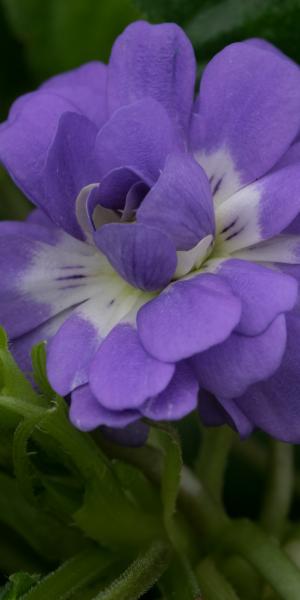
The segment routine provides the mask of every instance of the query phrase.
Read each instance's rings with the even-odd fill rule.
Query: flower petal
[[[125,320],[134,323],[136,313],[134,308],[141,294],[138,290],[131,289],[122,279],[114,277],[101,277],[100,291],[92,298],[73,310],[71,316],[65,321],[49,344],[47,354],[47,371],[49,380],[53,388],[60,394],[64,396],[77,387],[88,382],[89,371],[92,360],[102,340],[120,321]]]
[[[285,317],[280,314],[264,332],[256,336],[247,336],[234,333],[225,341],[193,357],[191,361],[197,375],[200,387],[204,388],[218,397],[225,398],[232,398],[237,397],[244,393],[249,386],[259,381],[264,380],[271,376],[279,367],[284,353],[286,342],[286,332]]]
[[[157,290],[165,286],[171,279],[175,271],[177,261],[175,247],[171,239],[160,231],[142,224],[133,223],[129,224],[112,223],[112,224],[104,225],[94,233],[95,242],[98,247],[106,256],[112,265],[121,276],[132,285],[141,289],[151,291]]]
[[[209,182],[203,170],[189,155],[181,154],[168,155],[165,167],[158,180],[147,195],[137,212],[137,221],[152,226],[165,232],[172,238],[178,250],[187,250],[193,247],[206,235],[214,233],[214,210]]]
[[[75,104],[78,109],[99,128],[103,125],[107,118],[106,84],[107,80],[107,66],[98,61],[92,61],[70,71],[54,76],[43,83],[40,89],[55,92],[64,98]]]
[[[267,327],[280,313],[288,311],[292,309],[297,299],[298,289],[297,283],[294,278],[272,269],[246,261],[234,259],[230,259],[222,262],[217,270],[217,274],[225,278],[229,284],[234,294],[240,298],[242,303],[242,308],[241,319],[236,328],[236,332],[248,335],[256,335],[264,331]]]
[[[245,184],[252,182],[266,173],[282,156],[296,136],[300,126],[300,71],[298,66],[275,52],[267,52],[252,44],[244,43],[235,43],[228,46],[214,57],[207,66],[202,77],[198,104],[199,108],[199,117],[194,119],[192,130],[192,146],[199,162],[205,169],[209,177],[214,177],[214,186],[218,188],[215,199],[218,204],[222,202]]]
[[[63,114],[59,121],[55,137],[50,147],[44,172],[45,194],[41,203],[46,211],[57,225],[72,235],[80,239],[84,239],[84,234],[76,219],[76,199],[81,189],[88,185],[100,180],[100,172],[94,154],[94,149],[97,132],[96,126],[84,116],[74,113],[68,112]]]
[[[176,365],[175,372],[168,386],[158,395],[146,401],[145,405],[140,408],[141,413],[145,416],[153,420],[164,420],[168,421],[180,419],[194,410],[197,406],[197,398],[199,386],[196,378],[190,366],[186,362],[181,362]]]
[[[202,351],[226,339],[240,319],[241,305],[239,299],[233,295],[229,287],[224,280],[214,275],[208,274],[202,274],[186,281],[177,282],[169,287],[156,298],[144,305],[138,312],[137,319],[138,333],[145,348],[152,355],[161,360],[168,361],[177,361]]]
[[[143,347],[139,340],[136,330],[130,325],[123,324],[115,327],[105,339],[96,354],[92,363],[90,374],[90,383],[92,391],[104,407],[113,410],[133,409],[142,405],[147,398],[157,395],[166,388],[174,373],[174,365],[161,362],[150,356]]]
[[[16,183],[22,190],[26,196],[39,206],[44,196],[44,183],[43,174],[49,148],[55,134],[60,117],[64,112],[71,111],[81,113],[72,102],[50,91],[44,91],[32,92],[18,108],[11,107],[12,115],[8,118],[7,122],[0,127],[0,160]]]
[[[78,388],[72,393],[72,397],[69,415],[70,419],[74,426],[83,431],[90,431],[100,426],[106,425],[105,426],[117,428],[122,428],[135,421],[140,418],[139,412],[134,410],[111,411],[101,405],[92,393],[90,388],[87,384]]]
[[[106,272],[112,269],[106,259],[89,246],[54,229],[30,223],[14,224],[5,223],[0,229],[0,265],[1,285],[0,322],[5,327],[12,338],[22,335],[64,310],[82,302],[101,289],[98,274],[102,270]]]
[[[253,425],[239,408],[234,400],[228,399],[217,399],[211,394],[205,390],[201,390],[199,396],[199,403],[198,407],[201,419],[206,426],[212,426],[214,427],[226,424],[237,430],[242,438],[248,437],[253,432]]]
[[[171,152],[180,149],[180,144],[176,136],[175,130],[164,107],[154,100],[147,98],[143,100],[121,108],[113,114],[111,118],[100,131],[97,137],[96,146],[97,157],[102,170],[103,176],[113,169],[120,167],[128,167],[135,171],[147,184],[152,185],[158,177],[160,172],[164,167],[166,156]]]
[[[109,64],[108,99],[109,107],[111,112],[124,105],[128,104],[145,97],[153,98],[161,103],[175,123],[185,128],[188,123],[193,100],[195,76],[195,60],[192,45],[180,27],[174,24],[151,25],[141,21],[129,25],[116,41],[113,47]]]
[[[288,333],[286,350],[280,367],[270,379],[250,387],[244,395],[235,400],[239,409],[251,423],[278,439],[291,443],[300,443],[300,381],[299,377],[300,367],[299,341],[300,331],[300,325],[299,312],[287,316],[287,325]]]
[[[220,243],[225,253],[231,253],[275,236],[281,232],[290,224],[300,211],[300,171],[299,166],[295,164],[272,172],[257,182],[245,187],[230,198],[217,209],[216,217]]]

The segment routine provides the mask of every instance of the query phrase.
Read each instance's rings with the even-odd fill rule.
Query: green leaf
[[[113,466],[114,470],[120,482],[123,489],[136,504],[146,512],[157,514],[161,509],[161,503],[157,489],[146,477],[141,470],[129,464],[119,460],[113,460]]]
[[[19,572],[10,576],[9,580],[4,588],[0,592],[0,600],[16,600],[20,599],[22,595],[29,591],[37,582],[39,579],[39,575],[31,575],[27,573],[23,572]]]
[[[114,39],[128,23],[138,18],[139,13],[130,0],[111,0],[107,2],[96,0],[54,0],[42,2],[38,0],[2,0],[7,16],[12,27],[19,40],[24,44],[29,63],[39,76],[44,77],[79,65],[84,62],[94,59],[107,60]]]
[[[9,351],[7,337],[3,328],[0,327],[0,385],[2,394],[19,397],[27,400],[26,402],[39,405],[43,403],[41,399],[33,389],[31,385],[17,365]]]

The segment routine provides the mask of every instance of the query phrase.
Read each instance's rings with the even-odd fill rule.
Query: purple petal
[[[171,279],[175,271],[177,261],[175,247],[171,239],[160,231],[142,224],[124,224],[114,223],[101,226],[94,234],[95,243],[108,259],[112,265],[121,276],[133,286],[141,289],[150,291],[157,290],[165,286]]]
[[[240,320],[241,305],[238,298],[234,296],[225,281],[215,275],[203,274],[188,280],[173,284],[158,297],[145,304],[139,311],[137,317],[138,332],[142,342],[148,352],[160,360],[169,361],[177,361],[202,351],[225,340]]]
[[[7,330],[9,335],[13,338],[24,334],[62,311],[87,299],[99,288],[98,280],[94,278],[95,269],[99,267],[99,258],[95,261],[95,251],[87,245],[53,229],[31,223],[3,223],[0,227],[0,265],[1,287],[0,322]]]
[[[118,167],[109,172],[101,181],[101,184],[94,194],[94,202],[98,203],[107,208],[115,210],[120,209],[120,210],[124,209],[127,193],[133,185],[140,181],[140,177],[133,169],[126,167]]]
[[[192,358],[192,363],[200,385],[218,397],[225,398],[232,398],[237,397],[244,393],[249,386],[259,381],[264,380],[271,376],[279,367],[284,353],[286,342],[286,331],[285,318],[281,315],[275,319],[271,325],[262,333],[256,336],[246,336],[233,333],[227,340]]]
[[[103,125],[107,118],[106,86],[107,76],[107,66],[102,63],[97,61],[93,61],[67,72],[57,75],[44,82],[40,89],[54,92],[68,100],[73,104],[89,119],[99,128]]]
[[[92,391],[104,407],[113,410],[133,409],[142,405],[147,398],[157,395],[167,386],[174,373],[174,365],[161,362],[150,356],[140,343],[136,330],[129,325],[123,324],[115,327],[105,339],[96,354],[92,363],[90,374],[90,383]]]
[[[264,51],[252,44],[236,43],[228,46],[213,58],[205,69],[200,86],[199,107],[199,118],[194,120],[192,131],[192,145],[197,157],[209,176],[217,176],[215,183],[219,185],[218,200],[223,200],[245,184],[252,182],[266,173],[280,158],[288,148],[299,130],[300,124],[300,71],[297,65],[281,57],[279,53]]]
[[[176,137],[175,130],[164,108],[154,100],[147,98],[142,101],[121,108],[113,114],[111,118],[101,130],[97,136],[96,147],[97,156],[103,175],[116,168],[127,166],[136,172],[147,184],[152,185],[164,167],[166,157],[169,153],[180,149],[180,144]]]
[[[67,111],[76,111],[76,107],[69,101],[58,95],[49,91],[38,91],[30,95],[17,109],[12,107],[13,116],[8,119],[7,123],[0,127],[0,160],[8,171],[15,182],[36,205],[40,206],[44,197],[44,185],[43,172],[47,157],[48,150],[56,132],[58,122],[62,114]]]
[[[122,106],[146,97],[153,98],[161,103],[175,123],[185,128],[189,120],[193,100],[195,76],[195,60],[192,46],[185,34],[177,25],[171,24],[153,25],[140,21],[130,25],[114,43],[109,65],[108,98],[109,107],[111,112]]]
[[[230,259],[222,262],[217,272],[220,276],[224,277],[229,284],[234,294],[240,298],[242,303],[242,308],[241,319],[236,328],[236,332],[248,335],[256,335],[264,331],[269,324],[281,313],[291,310],[296,302],[298,290],[297,282],[294,278],[279,272],[251,262],[234,259]]]
[[[139,412],[134,410],[112,411],[102,406],[92,393],[88,385],[83,386],[78,388],[72,393],[72,397],[69,416],[74,426],[83,431],[90,431],[100,426],[106,426],[116,428],[123,428],[140,418]]]
[[[21,369],[26,373],[31,374],[32,368],[31,353],[33,346],[43,341],[49,341],[54,336],[65,319],[67,319],[70,314],[70,309],[68,309],[43,323],[39,326],[34,328],[34,329],[23,335],[14,339],[10,339],[10,343],[9,346],[14,358]]]
[[[203,422],[206,426],[217,426],[227,424],[237,430],[242,438],[248,437],[253,432],[253,425],[238,407],[234,400],[216,399],[212,394],[202,389],[199,396],[199,405],[198,407],[201,418]]]
[[[65,396],[77,387],[82,385],[88,382],[89,368],[101,340],[99,333],[92,323],[75,312],[66,320],[48,344],[47,353],[47,370],[48,378],[52,386],[60,395]]]
[[[168,386],[158,395],[146,401],[145,405],[140,408],[141,413],[147,417],[154,420],[164,420],[168,421],[180,419],[194,410],[197,406],[197,398],[199,386],[196,378],[190,366],[183,362],[176,365],[176,370]]]
[[[173,240],[178,250],[187,250],[193,247],[206,235],[214,233],[214,210],[209,182],[204,172],[191,156],[180,154],[175,154],[168,157],[163,171],[158,180],[147,195],[137,213],[137,221],[157,228],[167,233]]]
[[[76,218],[76,198],[82,188],[89,184],[99,181],[100,177],[99,169],[93,153],[97,131],[96,126],[84,116],[73,113],[66,113],[60,118],[56,135],[54,140],[50,147],[44,173],[45,187],[44,207],[54,222],[72,235],[80,239],[85,238]]]
[[[299,376],[300,368],[299,340],[300,334],[300,324],[299,313],[287,316],[287,322],[288,334],[286,351],[280,367],[272,377],[266,381],[252,386],[248,389],[246,393],[235,401],[240,411],[256,426],[278,439],[291,443],[300,443],[300,380]]]
[[[257,182],[247,186],[235,194],[220,206],[217,211],[220,233],[220,238],[223,242],[224,252],[231,253],[255,244],[263,240],[271,238],[283,231],[293,220],[299,212],[300,208],[300,168],[295,164],[272,172]]]

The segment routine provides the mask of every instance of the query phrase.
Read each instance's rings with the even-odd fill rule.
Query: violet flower
[[[300,325],[297,283],[300,272],[300,142],[296,142],[300,127],[300,72],[298,66],[266,42],[254,40],[229,45],[208,64],[202,77],[199,94],[194,102],[195,62],[192,46],[179,26],[167,24],[153,26],[141,21],[130,25],[115,43],[108,66],[94,62],[49,80],[36,91],[17,99],[0,131],[0,159],[18,186],[37,207],[25,223],[5,222],[0,225],[1,302],[0,321],[7,329],[16,358],[24,370],[30,369],[29,352],[33,343],[46,338],[48,378],[57,393],[71,396],[70,420],[80,429],[89,430],[101,425],[121,429],[145,416],[155,420],[177,420],[197,407],[200,389],[199,410],[205,424],[229,423],[245,436],[256,426],[283,440],[300,442]]]

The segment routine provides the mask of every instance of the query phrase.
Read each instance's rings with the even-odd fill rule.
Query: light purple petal
[[[80,112],[70,101],[47,90],[31,93],[17,109],[13,106],[11,110],[13,114],[0,129],[0,160],[8,171],[15,182],[32,201],[38,206],[42,204],[44,196],[44,187],[43,172],[47,156],[48,150],[56,132],[59,119],[64,112],[71,111]]]
[[[115,223],[104,225],[94,233],[95,242],[98,247],[106,256],[112,265],[121,276],[132,285],[141,289],[151,291],[157,290],[165,286],[171,279],[175,271],[177,261],[175,247],[171,239],[160,231],[142,224],[133,223],[127,224]]]
[[[300,210],[300,167],[295,164],[272,172],[261,179],[237,192],[217,209],[217,219],[219,224],[220,238],[223,242],[223,246],[226,253],[234,252],[275,236],[282,232],[295,218]]]
[[[161,103],[175,123],[184,128],[188,125],[193,100],[195,76],[195,60],[192,45],[182,30],[175,24],[152,25],[141,21],[130,25],[114,43],[109,65],[108,96],[109,107],[111,112],[122,106],[146,97],[153,98]]]
[[[212,426],[214,427],[227,424],[237,430],[242,438],[248,437],[253,432],[253,425],[239,408],[235,402],[235,400],[225,399],[218,400],[211,394],[205,390],[201,390],[199,396],[199,403],[198,407],[201,419],[206,426]]]
[[[44,172],[45,194],[42,203],[44,208],[54,222],[72,235],[80,239],[84,239],[84,235],[76,219],[76,198],[82,188],[89,184],[100,181],[100,172],[94,154],[94,149],[97,132],[96,126],[84,116],[70,112],[63,114],[59,121],[57,132],[49,150]]]
[[[247,261],[234,259],[230,259],[222,262],[217,272],[220,276],[224,277],[229,284],[234,294],[240,298],[242,303],[242,309],[241,318],[236,328],[236,332],[248,335],[256,335],[264,331],[267,327],[280,313],[288,311],[292,309],[297,299],[298,289],[297,283],[295,279],[278,271]]]
[[[41,324],[40,326],[36,327],[27,333],[14,339],[10,339],[9,347],[19,367],[27,374],[31,374],[32,370],[31,352],[34,345],[44,341],[49,341],[59,328],[64,321],[70,314],[70,308]]]
[[[6,223],[0,224],[0,270],[1,282],[0,323],[5,327],[12,338],[22,335],[59,313],[88,299],[99,287],[98,281],[95,277],[96,270],[99,266],[99,259],[92,248],[54,229],[30,223]]]
[[[152,420],[164,420],[168,421],[180,419],[194,410],[197,406],[197,398],[199,386],[196,378],[191,367],[185,362],[177,363],[175,372],[169,384],[159,395],[149,399],[140,409],[141,413]]]
[[[127,167],[118,167],[109,172],[101,181],[101,184],[94,193],[94,203],[98,203],[107,208],[115,210],[120,209],[124,209],[127,194],[132,186],[141,180],[140,176],[132,169]]]
[[[300,71],[297,65],[281,57],[279,53],[265,51],[252,44],[236,43],[228,46],[213,58],[205,69],[200,85],[199,108],[199,117],[195,118],[192,130],[192,146],[200,162],[210,176],[218,175],[214,183],[219,186],[218,195],[220,201],[225,199],[242,186],[264,175],[280,158],[288,148],[299,131],[300,123]]]
[[[100,426],[106,426],[116,428],[123,428],[140,418],[139,412],[134,410],[112,411],[102,406],[92,393],[88,385],[83,386],[78,388],[72,393],[72,397],[69,415],[70,419],[74,426],[83,431],[90,431]]]
[[[78,109],[99,128],[103,125],[107,118],[106,86],[107,78],[107,66],[100,62],[96,61],[92,61],[70,71],[60,74],[49,79],[43,84],[40,89],[45,90],[50,90],[65,98],[75,104]]]
[[[209,182],[204,172],[191,156],[183,154],[173,154],[168,157],[165,167],[158,180],[147,195],[137,213],[137,221],[150,225],[167,233],[173,240],[178,250],[187,250],[193,247],[206,235],[214,233],[214,210]]]
[[[233,295],[225,281],[214,275],[204,274],[188,280],[173,284],[158,297],[145,304],[138,312],[137,319],[138,333],[145,348],[152,355],[161,360],[170,361],[177,361],[202,351],[225,340],[240,320],[241,306],[239,299]]]
[[[244,393],[249,386],[259,381],[264,380],[271,376],[279,367],[284,353],[286,342],[286,331],[285,318],[281,315],[275,319],[271,325],[262,333],[256,336],[247,336],[234,333],[225,341],[192,358],[192,363],[201,388],[205,388],[219,398],[232,398],[237,397]]]
[[[157,395],[169,384],[174,372],[174,365],[161,362],[150,356],[145,350],[139,340],[136,330],[129,325],[123,324],[115,327],[102,343],[93,360],[90,373],[90,383],[92,391],[104,407],[113,410],[134,409],[142,405],[147,398]]]
[[[48,378],[52,386],[60,395],[65,396],[77,387],[82,385],[88,382],[89,370],[91,362],[95,354],[101,340],[98,330],[94,327],[92,323],[75,312],[66,320],[48,344],[47,353],[47,370]]]
[[[111,118],[99,132],[96,143],[96,152],[103,176],[113,169],[127,166],[134,170],[147,184],[152,185],[158,177],[160,172],[164,167],[166,156],[173,151],[180,150],[181,144],[177,138],[175,129],[164,107],[154,100],[147,98],[143,100],[121,108],[114,113]]]
[[[299,376],[300,368],[299,342],[300,336],[300,325],[299,312],[287,316],[287,322],[288,334],[286,351],[280,367],[272,377],[264,382],[251,386],[244,395],[235,400],[239,409],[253,424],[277,439],[291,443],[300,443],[300,380]]]

